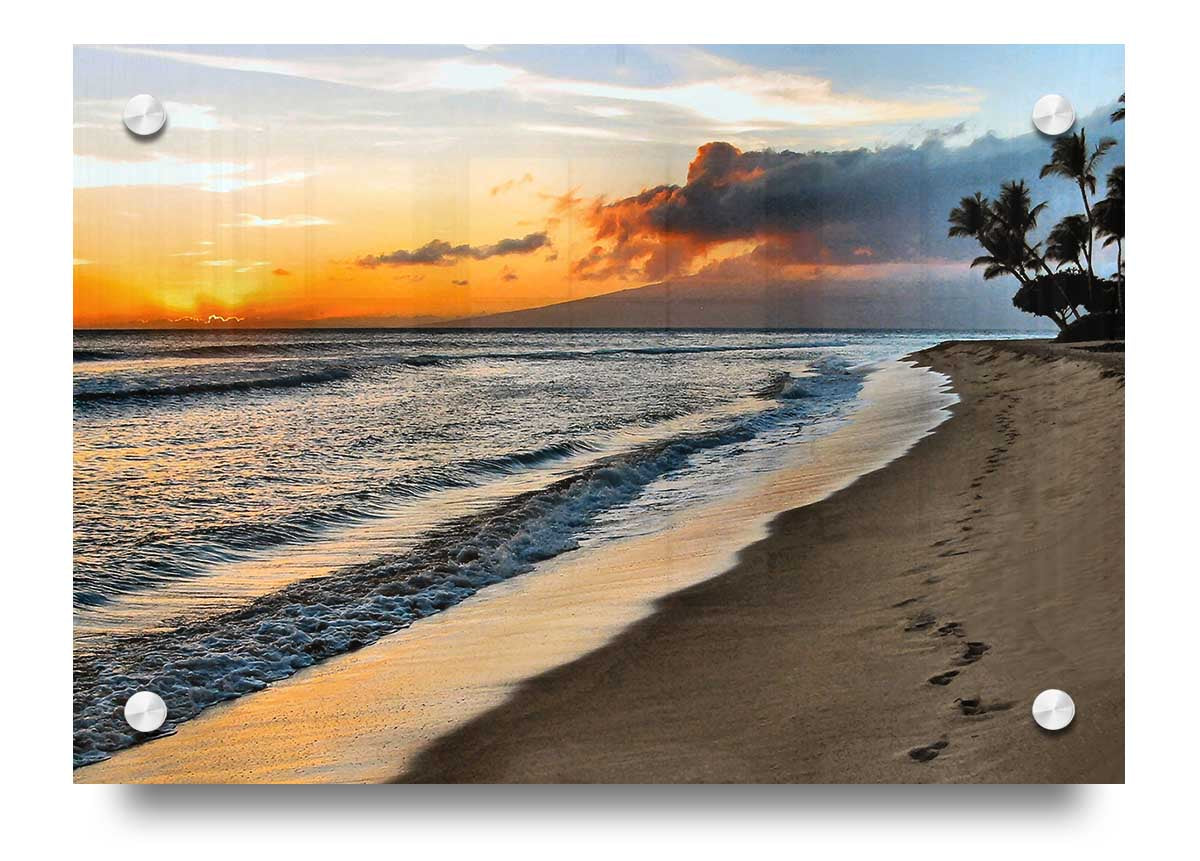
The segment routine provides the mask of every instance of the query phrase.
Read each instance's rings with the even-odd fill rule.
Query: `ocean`
[[[141,739],[122,721],[121,705],[134,690],[154,689],[169,705],[167,732],[216,703],[251,693],[324,659],[357,649],[566,554],[597,554],[620,536],[654,533],[695,506],[791,463],[797,447],[852,420],[865,375],[876,364],[951,338],[1007,337],[1006,333],[801,331],[640,331],[229,330],[164,332],[76,332],[74,346],[74,442],[75,766],[97,761]]]

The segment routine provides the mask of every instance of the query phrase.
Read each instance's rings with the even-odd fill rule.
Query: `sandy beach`
[[[507,703],[441,739],[398,779],[406,781],[1119,782],[1124,778],[1123,355],[1033,342],[943,344],[916,357],[951,378],[960,399],[954,417],[903,457],[823,502],[787,513],[724,575],[670,597],[655,614],[602,649],[526,683]],[[1051,686],[1071,692],[1079,710],[1071,728],[1056,735],[1040,731],[1028,714],[1033,696]]]
[[[951,342],[911,357],[935,374],[895,362],[870,376],[855,420],[805,446],[798,463],[722,503],[699,507],[666,533],[616,541],[597,567],[595,557],[567,555],[543,572],[517,577],[361,651],[339,656],[250,696],[211,708],[175,732],[74,772],[77,782],[551,782],[1027,782],[1122,781],[1124,772],[1123,491],[1123,355],[1038,342]],[[1079,709],[1075,725],[1056,735],[1040,732],[1029,716],[1031,698],[1049,686],[1070,691]]]

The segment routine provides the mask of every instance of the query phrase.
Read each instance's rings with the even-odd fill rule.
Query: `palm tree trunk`
[[[1119,314],[1124,315],[1124,299],[1123,295],[1125,279],[1124,275],[1123,246],[1123,240],[1118,237],[1117,242],[1117,305]]]
[[[1088,290],[1089,298],[1094,304],[1094,274],[1091,262],[1093,247],[1094,225],[1093,218],[1084,183],[1080,180],[1079,185],[1088,225],[1088,241],[1086,250],[1088,279]]]
[[[1070,298],[1062,287],[1056,276],[1046,263],[1044,258],[1039,257],[1028,243],[1024,243],[1026,252],[1032,257],[1038,259],[1041,267],[1057,288],[1064,302],[1065,306],[1071,310],[1077,320],[1080,316],[1077,309],[1070,301]],[[1064,311],[1064,320],[1065,318],[1065,309]]]

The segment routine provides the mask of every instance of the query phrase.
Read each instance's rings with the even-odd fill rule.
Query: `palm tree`
[[[989,280],[1003,274],[1011,274],[1022,283],[1027,283],[1028,277],[1024,267],[1025,259],[1024,248],[1011,242],[1010,234],[998,220],[991,202],[977,191],[974,196],[961,198],[960,205],[952,209],[949,218],[950,227],[948,233],[949,237],[968,237],[976,239],[987,253],[974,259],[971,264],[972,268],[985,266],[984,279]]]
[[[1060,270],[1065,264],[1073,264],[1080,272],[1084,271],[1085,267],[1080,258],[1086,259],[1087,252],[1088,226],[1086,218],[1078,213],[1064,217],[1051,231],[1047,238],[1046,258],[1058,262]]]
[[[1124,165],[1118,165],[1111,170],[1106,178],[1106,188],[1109,198],[1118,198],[1123,201],[1125,190],[1125,180]]]
[[[1094,275],[1091,265],[1093,238],[1095,226],[1089,194],[1095,195],[1097,182],[1095,172],[1099,162],[1106,152],[1118,143],[1112,138],[1102,138],[1094,150],[1089,151],[1085,128],[1068,137],[1059,137],[1054,141],[1050,162],[1042,167],[1039,177],[1060,176],[1075,182],[1080,191],[1088,226],[1087,252],[1089,296],[1094,290]]]
[[[1056,287],[1066,307],[1078,318],[1079,312],[1039,252],[1037,246],[1029,243],[1027,235],[1036,228],[1038,219],[1048,205],[1044,202],[1033,205],[1029,189],[1023,180],[1002,183],[1000,195],[991,207],[992,215],[1014,239],[1014,243],[1023,250],[1023,266],[1028,269],[1041,270]]]
[[[1033,206],[1030,191],[1023,180],[1006,182],[1001,185],[1001,192],[991,209],[997,219],[1006,229],[1023,238],[1035,227],[1038,219],[1047,206],[1045,202]]]
[[[974,196],[964,197],[949,215],[949,237],[973,237],[987,253],[977,257],[971,263],[972,268],[982,267],[984,280],[990,280],[1005,274],[1013,276],[1023,287],[1033,284],[1029,272],[1041,268],[1053,281],[1053,274],[1027,238],[1045,207],[1044,203],[1033,206],[1028,188],[1023,181],[1004,183],[997,201],[992,202],[977,192]],[[1049,315],[1062,328],[1066,327],[1065,312],[1059,313],[1053,309]],[[1067,306],[1078,316],[1078,312],[1066,299],[1066,294],[1054,281]]]
[[[1031,207],[1028,192],[1023,183],[1017,184],[1010,183],[1002,187],[1001,195],[994,204],[977,192],[974,196],[962,198],[959,205],[950,211],[948,236],[965,236],[975,238],[988,254],[975,258],[971,267],[986,266],[984,277],[988,280],[1002,274],[1011,274],[1024,284],[1029,280],[1027,270],[1030,266],[1029,249],[1024,237],[1035,224],[1043,206]]]
[[[1004,274],[1012,275],[1022,284],[1027,284],[1031,280],[1027,270],[1028,258],[1025,245],[1020,239],[998,225],[995,225],[984,234],[981,242],[988,254],[977,257],[971,261],[971,268],[984,267],[984,280],[990,280]]]
[[[1099,232],[1106,238],[1103,246],[1107,247],[1115,243],[1117,247],[1117,298],[1118,312],[1124,313],[1123,295],[1125,278],[1124,273],[1123,243],[1124,237],[1124,166],[1120,165],[1110,171],[1106,182],[1108,194],[1105,200],[1100,202],[1101,212],[1097,215]],[[1112,123],[1125,120],[1125,96],[1123,92],[1117,101],[1122,105],[1109,116]]]
[[[1123,312],[1124,265],[1123,250],[1125,223],[1124,188],[1124,165],[1119,165],[1111,170],[1106,179],[1107,196],[1096,203],[1094,209],[1097,231],[1104,239],[1103,247],[1117,246],[1117,299],[1118,311]]]
[[[969,237],[979,239],[986,231],[991,220],[990,201],[977,191],[973,197],[962,197],[959,206],[952,209],[949,216],[950,228],[948,233],[949,237]]]

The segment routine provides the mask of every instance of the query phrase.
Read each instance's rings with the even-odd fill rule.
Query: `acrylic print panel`
[[[79,782],[1092,782],[1124,779],[1123,578],[1124,76],[1121,46],[79,47],[74,54],[74,779]],[[1069,102],[1074,122],[1056,137],[1033,128],[1034,103],[1047,94]]]

